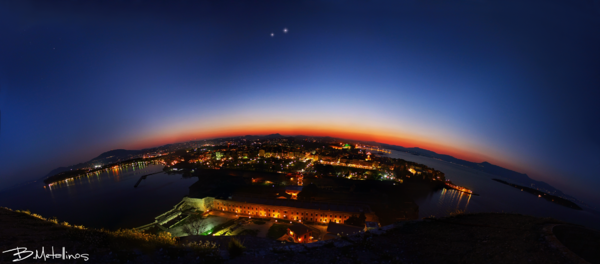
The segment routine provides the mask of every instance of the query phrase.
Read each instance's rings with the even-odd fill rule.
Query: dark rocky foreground
[[[230,260],[234,263],[275,263],[279,262],[292,263],[600,263],[600,253],[596,249],[600,248],[600,232],[573,225],[547,218],[540,218],[514,214],[487,213],[460,215],[438,219],[398,223],[388,231],[382,230],[354,237],[343,238],[331,244],[326,244],[318,248],[292,249],[292,253],[277,248],[278,254],[267,254],[263,256],[247,256],[243,258]]]
[[[130,242],[125,244],[113,240],[103,243],[98,243],[75,233],[84,231],[47,222],[22,213],[0,209],[0,252],[19,246],[37,250],[44,245],[47,251],[52,245],[56,248],[65,247],[68,252],[89,253],[91,263],[215,263],[225,262],[232,263],[600,263],[600,255],[596,249],[600,247],[600,232],[552,219],[502,213],[465,214],[437,219],[426,219],[422,221],[401,222],[383,229],[354,236],[305,245],[275,243],[264,239],[247,237],[242,239],[247,248],[243,256],[230,259],[225,246],[229,238],[214,238],[220,243],[221,255],[208,257],[204,251],[199,253],[181,246],[161,247],[157,246],[149,247]],[[0,257],[0,263],[9,263],[15,258],[9,253],[2,253]],[[45,262],[66,263],[86,263],[82,260],[76,261],[48,260]],[[19,263],[37,262],[38,260],[28,259]]]

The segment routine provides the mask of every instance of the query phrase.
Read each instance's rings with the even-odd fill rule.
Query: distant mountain
[[[92,167],[96,165],[104,165],[116,162],[120,160],[125,160],[131,158],[136,155],[139,155],[152,150],[153,149],[135,150],[116,149],[116,150],[107,151],[101,154],[95,158],[87,162],[81,163],[74,165],[66,167],[60,167],[55,169],[51,171],[47,174],[40,178],[41,181],[49,177],[69,170],[73,170],[82,168],[87,167]]]
[[[489,162],[483,162],[476,165],[482,170],[492,175],[496,175],[511,179],[515,181],[521,182],[534,181],[525,174],[522,174],[502,167],[488,163]]]
[[[272,134],[264,136],[263,137],[263,138],[268,139],[273,139],[286,138],[278,133],[275,134]]]
[[[39,180],[43,180],[49,177],[66,171],[75,169],[79,169],[85,167],[86,167],[87,163],[80,163],[78,164],[66,167],[60,167],[55,169],[51,171],[47,174],[40,178]]]
[[[530,186],[534,188],[538,188],[552,194],[576,200],[574,197],[565,194],[561,191],[555,188],[549,184],[542,181],[533,180],[526,174],[516,172],[487,162],[477,163],[467,161],[450,156],[419,148],[406,148],[399,146],[384,144],[379,144],[381,147],[394,150],[401,151],[417,155],[434,158],[464,166],[485,172],[486,173],[508,179],[515,183]]]
[[[51,176],[54,175],[58,174],[65,171],[69,170],[69,168],[67,167],[60,167],[51,171],[47,174],[43,176],[40,180],[46,179],[46,178]]]
[[[109,151],[103,153],[97,157],[89,161],[88,163],[92,163],[96,162],[101,163],[107,163],[119,160],[120,159],[127,158],[131,156],[142,154],[146,151],[144,150],[133,150],[118,149]]]

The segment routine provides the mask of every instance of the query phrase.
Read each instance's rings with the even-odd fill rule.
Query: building
[[[318,161],[319,159],[319,155],[317,154],[307,154],[306,157],[308,159],[310,159],[314,161]]]
[[[294,223],[293,225],[289,227],[287,231],[289,236],[292,238],[295,243],[309,243],[313,242],[312,231],[312,230],[305,225],[303,224],[298,223]]]
[[[291,199],[297,200],[297,195],[301,192],[303,187],[301,186],[286,186],[285,192],[290,195],[291,195]]]
[[[228,200],[209,197],[201,198],[203,199],[184,197],[186,206],[201,210],[201,211],[212,210],[235,213],[239,215],[250,216],[254,216],[264,218],[272,218],[290,221],[305,222],[313,222],[325,224],[330,222],[343,223],[350,217],[364,212],[368,222],[369,221],[379,222],[378,217],[366,206],[313,202],[285,199],[273,199],[252,197],[234,196]]]

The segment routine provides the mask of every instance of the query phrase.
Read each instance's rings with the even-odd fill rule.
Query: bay
[[[183,178],[180,174],[170,175],[162,172],[162,165],[149,165],[142,168],[133,169],[131,167],[107,171],[88,177],[77,179],[66,184],[54,185],[50,188],[44,188],[41,182],[26,185],[0,194],[0,206],[7,207],[16,210],[29,210],[46,218],[57,217],[60,222],[65,221],[71,224],[82,225],[88,227],[112,229],[137,227],[152,222],[155,217],[170,209],[188,193],[189,186],[196,182],[198,178]],[[161,172],[149,176],[134,189],[134,186],[141,176],[156,172]]]
[[[188,193],[188,187],[198,180],[194,177],[185,178],[178,174],[163,174],[161,165],[149,165],[144,167],[134,169],[130,167],[106,171],[92,176],[74,180],[66,184],[55,185],[50,188],[43,188],[41,181],[0,193],[0,206],[7,207],[16,210],[28,210],[48,218],[56,217],[61,221],[66,221],[72,224],[90,227],[114,229],[136,227],[152,222],[155,217],[170,209]],[[415,201],[419,205],[419,218],[432,216],[441,217],[460,209],[468,213],[483,212],[501,212],[516,213],[541,217],[550,217],[600,230],[600,215],[589,210],[576,210],[555,204],[531,194],[491,180],[498,177],[467,167],[439,160],[397,151],[393,151],[386,156],[419,163],[444,172],[447,179],[452,180],[455,184],[469,188],[480,196],[469,195],[453,190],[446,189],[434,192]],[[149,176],[137,188],[133,187],[142,175],[160,172]]]
[[[433,216],[439,217],[446,216],[451,212],[458,210],[462,210],[468,213],[485,212],[500,212],[515,213],[543,217],[550,217],[560,220],[600,230],[600,215],[588,209],[576,210],[553,203],[513,187],[493,181],[494,178],[501,178],[475,169],[444,161],[427,157],[414,155],[409,153],[392,150],[390,154],[384,155],[391,158],[396,158],[423,164],[431,168],[444,172],[446,178],[456,184],[467,188],[480,195],[467,195],[459,191],[446,189],[435,192],[426,197],[415,201],[419,206],[419,218]]]

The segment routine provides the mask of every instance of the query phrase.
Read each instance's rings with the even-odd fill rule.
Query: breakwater
[[[153,175],[155,174],[162,173],[162,171],[158,171],[160,172],[157,172],[141,176],[139,180],[138,180],[134,186],[134,188],[138,188],[137,187],[142,181],[143,180],[147,178],[147,176]]]

